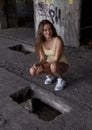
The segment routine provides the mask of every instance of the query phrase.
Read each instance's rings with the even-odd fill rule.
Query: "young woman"
[[[63,73],[67,72],[68,68],[68,63],[64,55],[64,46],[62,38],[59,36],[57,36],[57,33],[55,28],[52,23],[48,20],[43,20],[39,23],[38,30],[36,41],[36,52],[38,53],[39,57],[39,62],[35,64],[30,68],[30,72],[31,76],[35,76],[43,74],[46,74],[46,79],[44,83],[47,84],[51,84],[53,79],[53,76],[56,76],[57,78],[57,82],[55,88],[56,91],[62,90],[65,85],[65,81],[63,79]]]

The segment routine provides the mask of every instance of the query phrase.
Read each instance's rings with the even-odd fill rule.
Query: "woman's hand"
[[[38,63],[36,64],[33,65],[33,66],[35,70],[40,72],[41,71],[43,70],[43,65]]]
[[[45,59],[40,60],[38,63],[35,64],[36,67],[42,65],[42,66],[46,63],[47,63]]]
[[[44,64],[46,64],[47,63],[45,59],[40,60],[38,63],[37,63],[33,65],[34,68],[37,72],[38,73],[44,70]]]
[[[37,69],[38,73],[39,72],[43,71],[43,65],[39,65]]]

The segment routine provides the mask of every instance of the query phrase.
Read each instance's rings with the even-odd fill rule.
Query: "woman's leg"
[[[29,72],[31,76],[35,76],[44,74],[51,75],[52,75],[52,73],[50,69],[50,63],[46,62],[45,64],[41,64],[43,65],[38,67],[37,65],[37,67],[34,65],[31,67]]]
[[[30,69],[29,72],[31,76],[36,76],[36,69],[34,68],[34,64]]]
[[[50,65],[50,69],[53,74],[60,78],[62,78],[63,73],[67,72],[69,67],[68,64],[66,64],[62,62],[54,62]]]
[[[68,65],[64,63],[60,62],[56,63],[58,62],[53,62],[50,67],[53,74],[57,76],[58,77],[56,86],[55,87],[55,91],[59,91],[62,90],[65,85],[65,81],[63,79],[63,73],[67,72],[68,68]]]
[[[50,63],[47,62],[41,66],[43,66],[42,70],[41,68],[40,70],[38,66],[37,68],[33,66],[35,66],[34,64],[30,69],[30,74],[33,76],[35,76],[43,74],[52,75],[56,75],[58,77],[62,77],[62,74],[66,72],[67,72],[68,68],[68,65],[64,63],[60,62],[56,62]]]

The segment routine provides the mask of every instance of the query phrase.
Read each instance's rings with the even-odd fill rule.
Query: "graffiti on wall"
[[[55,22],[57,25],[60,20],[61,22],[61,9],[60,9],[53,4],[52,1],[53,0],[44,1],[44,2],[40,0],[39,1],[36,5],[36,10],[37,8],[38,15],[42,17],[42,19],[50,19],[54,25]]]
[[[77,40],[78,42],[78,35],[79,29],[78,31],[79,24],[78,26],[79,19],[80,15],[79,17],[80,10],[79,6],[80,0],[56,0],[58,1],[54,0],[36,0],[35,5],[36,12],[36,16],[39,16],[37,17],[36,18],[36,30],[38,26],[38,23],[43,19],[47,19],[51,21],[55,26],[59,35],[62,36],[62,37],[66,44],[72,44],[76,44],[76,41],[78,44]],[[75,46],[77,45],[73,45]]]

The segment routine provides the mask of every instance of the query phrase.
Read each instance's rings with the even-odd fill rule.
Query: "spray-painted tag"
[[[68,0],[69,4],[73,4],[73,0]]]

